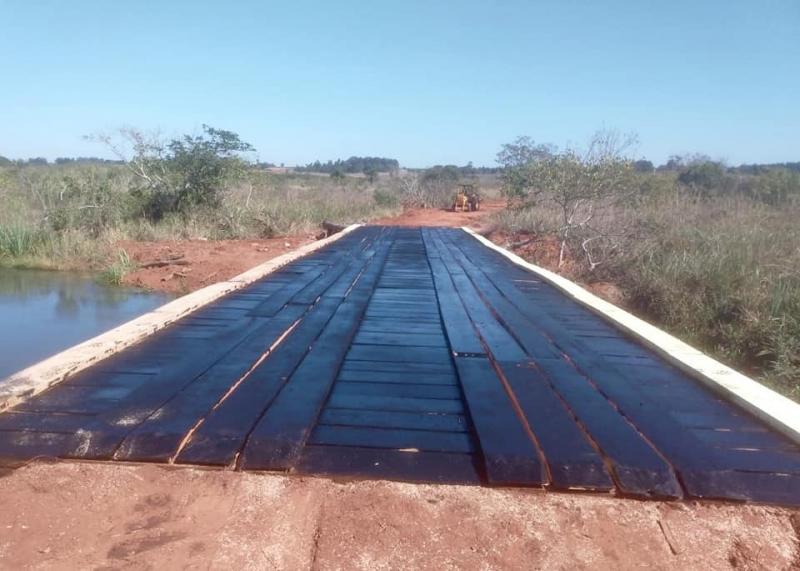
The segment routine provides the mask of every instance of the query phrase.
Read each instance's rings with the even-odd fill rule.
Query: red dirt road
[[[152,242],[121,241],[116,246],[125,250],[138,267],[124,277],[123,284],[132,286],[178,294],[184,294],[214,283],[229,279],[253,267],[314,240],[314,235],[301,235],[268,239],[207,241],[201,240],[162,241]],[[430,209],[410,209],[397,216],[370,222],[376,224],[403,226],[446,226],[453,227],[468,226],[479,229],[483,220],[490,214],[503,208],[505,203],[501,200],[486,200],[478,212],[454,212]]]
[[[800,568],[800,512],[777,508],[705,503],[640,502],[595,495],[378,482],[339,483],[326,479],[159,466],[61,462],[53,464],[34,463],[0,479],[0,569],[165,569],[188,568],[219,569],[551,569],[756,569],[787,570]]]

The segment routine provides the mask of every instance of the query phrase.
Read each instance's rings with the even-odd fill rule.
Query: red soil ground
[[[217,282],[226,280],[259,264],[314,240],[314,235],[302,235],[258,240],[229,240],[213,241],[191,240],[148,242],[122,241],[117,245],[126,251],[139,268],[125,276],[124,284],[177,294],[183,294]],[[502,208],[504,201],[484,201],[480,212],[455,212],[427,209],[410,209],[398,216],[373,221],[374,224],[405,226],[468,226],[479,229],[486,216]]]
[[[643,502],[600,495],[551,493],[534,490],[370,482],[338,482],[327,479],[147,465],[60,462],[34,463],[0,479],[0,569],[401,569],[704,569],[754,569],[787,570],[800,568],[800,512],[780,508],[688,502]]]

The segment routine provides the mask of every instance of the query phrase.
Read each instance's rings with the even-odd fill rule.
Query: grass
[[[590,272],[578,248],[572,247],[570,263],[560,270],[583,282],[610,281],[620,288],[629,309],[732,366],[744,371],[794,400],[800,401],[800,224],[800,205],[788,202],[773,207],[741,195],[704,199],[689,193],[673,180],[661,180],[659,191],[603,213],[596,223],[619,231],[616,247],[602,264]],[[533,207],[502,212],[494,219],[497,228],[513,235],[547,235],[555,221],[555,213],[545,203]],[[551,257],[535,261],[553,266]]]
[[[129,273],[134,270],[136,266],[124,249],[120,249],[117,253],[116,259],[99,275],[99,280],[104,284],[118,286],[122,284],[124,277]]]
[[[116,273],[110,269],[122,267],[115,245],[119,240],[240,239],[317,233],[322,222],[347,223],[369,220],[397,213],[400,208],[399,183],[394,177],[380,176],[372,184],[364,177],[346,177],[340,181],[312,174],[277,174],[254,170],[224,185],[219,206],[213,209],[196,208],[186,213],[170,215],[155,223],[138,216],[130,190],[135,182],[125,168],[120,166],[68,166],[0,168],[0,266],[58,269],[90,269],[115,279]]]

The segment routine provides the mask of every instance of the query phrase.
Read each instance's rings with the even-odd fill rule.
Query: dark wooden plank
[[[484,358],[456,357],[455,361],[466,402],[479,442],[489,483],[495,485],[541,485],[547,483],[547,476],[538,451],[530,433],[524,426],[488,359]]]
[[[248,313],[253,316],[268,317],[276,315],[286,305],[291,301],[293,297],[299,294],[311,283],[319,279],[325,273],[325,269],[318,269],[306,273],[286,285]],[[336,270],[330,269],[331,273]]]
[[[611,362],[593,351],[586,343],[575,336],[559,322],[563,307],[577,307],[563,298],[555,303],[534,303],[523,295],[503,273],[486,274],[520,311],[534,321],[570,358],[613,403],[616,408],[667,458],[681,477],[689,494],[700,497],[724,497],[730,492],[723,487],[732,484],[720,475],[727,472],[734,483],[743,470],[725,458],[731,454],[711,447],[684,429],[666,407],[667,403],[678,410],[707,413],[733,407],[703,391],[695,391],[695,383],[684,376],[683,386],[673,394],[682,394],[676,399],[667,389],[657,390],[630,376],[629,371],[641,368]],[[775,457],[774,474],[762,473],[759,480],[763,485],[780,489],[784,482],[780,474],[781,466],[789,468],[792,464],[788,457],[784,463]],[[706,481],[704,489],[694,488],[696,480],[683,475],[703,472],[716,473],[715,478]],[[769,492],[752,489],[752,499],[763,497]],[[477,263],[484,264],[487,255],[478,253],[475,257]],[[572,314],[578,316],[583,309],[577,308]],[[709,490],[712,485],[720,485],[719,489]]]
[[[361,327],[353,342],[357,344],[374,345],[405,346],[428,347],[448,347],[443,334],[406,333],[394,333],[370,331],[365,331]]]
[[[625,494],[661,497],[682,497],[682,491],[671,466],[619,411],[584,377],[568,363],[562,360],[549,360],[543,359],[536,362],[537,367],[546,375],[551,384],[568,405],[573,413],[587,429],[595,443],[609,459],[620,490]]]
[[[363,345],[353,344],[347,354],[348,361],[391,361],[399,363],[446,364],[450,363],[450,355],[447,349],[442,347],[404,347],[401,351],[393,347],[381,345]]]
[[[373,410],[423,412],[450,414],[460,414],[465,411],[460,400],[454,399],[433,399],[405,397],[377,396],[345,394],[334,392],[329,402],[330,407],[364,410]]]
[[[426,363],[386,361],[370,361],[346,360],[343,364],[342,371],[377,371],[396,372],[427,374],[431,373],[438,374],[454,374],[454,370],[451,362],[437,363]]]
[[[82,429],[72,432],[60,432],[13,430],[6,430],[0,431],[0,466],[18,466],[34,458],[54,457],[77,458],[97,455],[96,450],[103,451],[112,446],[119,439],[118,435],[105,429],[94,431]]]
[[[339,300],[323,299],[315,308],[270,356],[255,369],[251,374],[229,397],[210,413],[203,423],[197,428],[176,459],[177,463],[198,463],[208,465],[230,465],[243,446],[246,438],[291,374],[306,355],[339,306]]]
[[[284,470],[289,469],[297,459],[312,427],[318,416],[357,329],[384,263],[387,253],[383,251],[376,254],[377,260],[364,272],[348,297],[339,307],[323,332],[313,352],[309,353],[285,385],[249,436],[241,457],[241,466],[247,469],[261,469]]]
[[[762,472],[738,470],[729,470],[699,469],[682,471],[681,476],[687,488],[692,490],[692,495],[699,498],[764,502],[783,505],[800,507],[800,474],[786,474],[770,472]]]
[[[389,429],[370,427],[336,426],[320,424],[316,428],[309,439],[309,444],[315,445],[346,446],[440,452],[471,453],[473,449],[470,437],[467,433],[438,431],[412,430],[393,428]]]
[[[381,411],[342,409],[327,407],[320,417],[320,423],[331,425],[372,427],[457,432],[466,432],[468,428],[467,420],[463,415],[455,414],[442,414],[426,412]]]
[[[590,442],[586,433],[579,425],[545,379],[535,370],[523,363],[506,363],[498,363],[518,404],[535,436],[549,467],[553,486],[562,489],[575,489],[608,490],[614,488],[612,480],[605,467],[603,458]]]
[[[150,416],[133,429],[120,445],[115,454],[115,459],[135,461],[155,461],[166,462],[172,458],[187,434],[219,401],[232,385],[245,375],[268,350],[305,311],[304,307],[291,305],[286,307],[255,335],[251,336],[189,384],[156,409]]]
[[[378,396],[436,399],[447,399],[456,400],[460,399],[461,395],[457,385],[436,385],[412,383],[386,383],[364,382],[345,382],[340,379],[336,383],[334,394],[351,395]]]
[[[435,335],[443,336],[444,332],[440,324],[436,323],[416,323],[405,321],[401,322],[390,319],[366,319],[362,321],[359,332],[366,333],[377,333],[375,332],[394,334],[412,334]]]
[[[484,349],[473,330],[471,322],[452,283],[449,275],[443,263],[438,259],[432,258],[430,261],[435,280],[440,307],[441,316],[447,332],[448,340],[453,352],[457,354],[476,355],[484,353]]]
[[[457,379],[453,373],[447,372],[435,372],[393,371],[373,371],[346,369],[343,367],[338,377],[338,381],[357,382],[382,383],[407,383],[419,385],[434,385],[457,386]]]
[[[319,474],[352,478],[352,477],[446,484],[479,484],[482,479],[471,454],[458,454],[434,452],[403,452],[392,450],[320,446],[309,446],[304,449],[303,454],[294,471],[303,474]]]

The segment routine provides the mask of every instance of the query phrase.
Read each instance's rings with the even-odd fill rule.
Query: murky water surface
[[[154,309],[173,298],[169,295],[125,288],[105,286],[96,282],[92,277],[79,274],[33,270],[0,269],[0,382],[10,374],[40,360]]]

